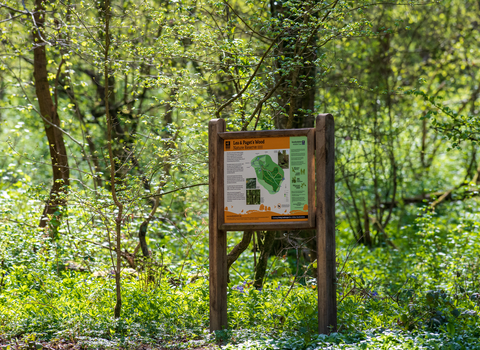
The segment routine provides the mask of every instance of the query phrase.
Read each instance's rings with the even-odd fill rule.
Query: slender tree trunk
[[[124,206],[117,196],[116,187],[116,181],[115,172],[116,174],[115,160],[112,142],[113,119],[109,111],[109,93],[113,93],[109,89],[109,63],[110,35],[109,31],[110,19],[110,0],[106,0],[105,5],[105,46],[104,61],[105,99],[107,126],[107,146],[109,155],[110,169],[111,195],[117,209],[117,215],[115,219],[116,245],[116,262],[115,271],[116,293],[116,304],[114,308],[114,317],[119,318],[121,314],[122,299],[121,294],[121,281],[120,277],[121,267],[121,234],[123,215]]]
[[[229,269],[238,258],[248,247],[251,241],[253,235],[255,234],[254,231],[244,231],[244,233],[241,242],[234,247],[230,253],[228,253],[227,258],[227,271],[228,269],[227,276],[227,281],[230,282],[230,278]]]
[[[48,80],[46,51],[45,46],[47,45],[43,31],[45,19],[45,11],[42,0],[35,0],[35,10],[34,14],[35,26],[33,32],[34,46],[34,70],[35,88],[41,114],[49,146],[53,175],[53,183],[50,192],[49,199],[45,205],[39,227],[46,227],[48,222],[48,216],[56,215],[57,217],[61,216],[61,212],[60,207],[66,204],[66,195],[68,191],[69,181],[69,170],[67,154],[62,132],[59,129],[60,121],[57,112],[57,106],[53,103]]]
[[[254,278],[254,286],[257,290],[262,288],[265,275],[268,263],[268,259],[274,243],[277,231],[267,231],[262,235],[263,240],[259,237],[258,241],[258,245],[260,250],[260,256],[256,266]]]

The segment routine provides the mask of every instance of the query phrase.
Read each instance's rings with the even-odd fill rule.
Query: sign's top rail
[[[224,132],[218,133],[218,136],[222,139],[252,138],[276,137],[283,136],[305,136],[314,129],[312,128],[304,128],[300,129],[281,129],[273,130],[251,131]]]

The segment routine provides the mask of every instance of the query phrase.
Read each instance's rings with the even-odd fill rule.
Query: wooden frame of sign
[[[336,330],[337,318],[335,276],[336,272],[335,243],[334,122],[332,114],[322,114],[316,118],[316,128],[266,131],[234,132],[226,132],[225,120],[221,119],[211,120],[209,124],[209,228],[210,326],[211,331],[227,328],[227,231],[250,230],[283,230],[316,229],[317,248],[318,331],[325,334]],[[260,187],[269,193],[269,203],[263,204],[260,198]]]

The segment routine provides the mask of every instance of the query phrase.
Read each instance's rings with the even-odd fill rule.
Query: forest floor
[[[38,341],[12,340],[4,339],[0,337],[0,349],[3,350],[67,350],[81,350],[94,349],[98,348],[91,345],[92,344],[87,344],[83,341],[70,340],[66,339],[61,339],[53,341]],[[158,345],[144,344],[140,343],[136,344],[128,344],[125,348],[132,350],[170,350],[185,349],[185,345],[181,342],[176,343],[171,343],[166,346]],[[186,347],[191,350],[211,350],[220,349],[220,347],[216,345],[206,345],[208,346],[192,347]]]

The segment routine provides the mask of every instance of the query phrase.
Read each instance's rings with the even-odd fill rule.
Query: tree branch
[[[198,183],[200,184],[196,184],[182,187],[169,191],[165,192],[142,197],[142,199],[154,198],[155,197],[160,197],[164,195],[172,193],[185,189],[196,187],[200,186],[209,185],[209,183]]]

